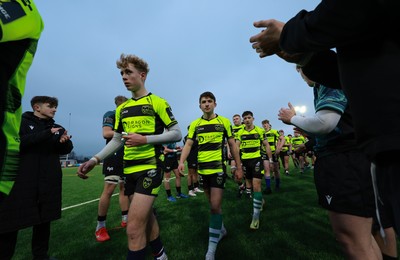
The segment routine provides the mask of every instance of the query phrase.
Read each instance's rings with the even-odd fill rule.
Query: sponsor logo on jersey
[[[26,15],[25,11],[24,10],[20,4],[15,1],[6,0],[2,0],[0,6],[0,19],[4,25],[18,19]],[[29,3],[28,7],[32,12],[32,9]],[[26,1],[24,1],[24,5],[27,5]]]
[[[210,142],[215,142],[217,140],[218,136],[219,135],[210,134],[208,135],[204,135],[198,136],[197,140],[199,144]]]
[[[203,143],[204,141],[204,137],[200,136],[199,135],[197,139],[198,143]]]
[[[152,122],[148,120],[144,119],[137,119],[135,120],[129,120],[123,121],[123,128],[126,129],[130,129],[132,130],[136,128],[140,128],[152,125]]]

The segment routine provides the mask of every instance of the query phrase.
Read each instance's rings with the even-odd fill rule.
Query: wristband
[[[89,160],[95,161],[96,164],[100,164],[100,160],[101,161],[99,157],[98,156],[94,156]]]
[[[269,160],[270,163],[273,163],[273,159],[271,157]]]

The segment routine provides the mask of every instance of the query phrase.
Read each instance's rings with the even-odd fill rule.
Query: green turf
[[[342,255],[331,231],[326,212],[317,205],[315,186],[314,188],[312,170],[308,170],[302,176],[293,169],[290,176],[282,176],[281,190],[270,195],[262,195],[266,201],[265,209],[261,214],[259,231],[250,231],[249,226],[251,221],[252,203],[251,199],[245,198],[237,199],[237,185],[231,180],[227,181],[223,204],[223,219],[229,235],[221,241],[217,248],[216,259],[343,259]],[[50,254],[58,259],[126,259],[127,245],[125,229],[119,228],[120,220],[120,213],[117,195],[112,200],[107,220],[111,240],[104,243],[97,243],[94,236],[97,214],[97,201],[63,211],[62,219],[53,222],[51,235]],[[171,203],[166,200],[165,190],[162,188],[155,204],[161,231],[161,238],[171,260],[204,259],[208,243],[208,232],[209,210],[205,195],[201,194],[194,198],[180,199],[175,203]],[[95,167],[88,180],[82,180],[75,176],[76,168],[70,168],[64,169],[63,188],[63,208],[98,198],[103,188],[103,180],[100,167]],[[31,259],[30,244],[31,228],[20,231],[15,255],[13,259]],[[187,194],[186,178],[182,178],[182,191]],[[149,250],[148,259],[152,259]],[[172,186],[173,195],[176,191]]]

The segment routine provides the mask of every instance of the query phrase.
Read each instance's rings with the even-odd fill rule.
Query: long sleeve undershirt
[[[317,135],[326,134],[330,133],[337,125],[342,115],[336,111],[330,110],[320,110],[315,113],[315,115],[310,117],[305,117],[296,115],[291,118],[291,124],[292,124],[304,130],[309,133]]]
[[[150,135],[146,136],[147,142],[149,144],[160,144],[164,143],[180,141],[182,136],[179,125],[177,124],[172,126],[166,131],[161,134],[157,135]],[[125,144],[122,140],[122,134],[114,132],[114,136],[106,146],[98,153],[95,156],[101,160],[103,160],[109,156],[113,154],[121,148]]]

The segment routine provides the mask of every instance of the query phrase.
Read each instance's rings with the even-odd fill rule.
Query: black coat
[[[62,127],[54,123],[54,120],[44,120],[34,116],[32,112],[25,112],[22,117],[20,132],[21,143],[20,144],[20,165],[17,178],[14,186],[10,194],[0,206],[0,233],[13,231],[61,218],[62,173],[59,156],[70,153],[73,148],[72,142],[70,140],[64,143],[59,142],[60,136],[64,133],[65,129],[61,129],[58,133],[52,134],[51,127]]]
[[[398,107],[400,103],[400,91],[399,82],[400,68],[399,64],[400,54],[400,42],[398,37],[400,1],[396,0],[324,0],[311,12],[302,11],[286,23],[282,31],[280,45],[283,50],[288,53],[301,53],[326,51],[335,47],[337,51],[337,61],[326,55],[319,56],[320,65],[314,66],[310,69],[307,65],[304,71],[309,78],[329,87],[336,87],[340,84],[345,92],[352,110],[354,124],[358,141],[371,158],[382,152],[399,150],[400,144],[400,115]],[[315,73],[316,68],[319,72]]]

